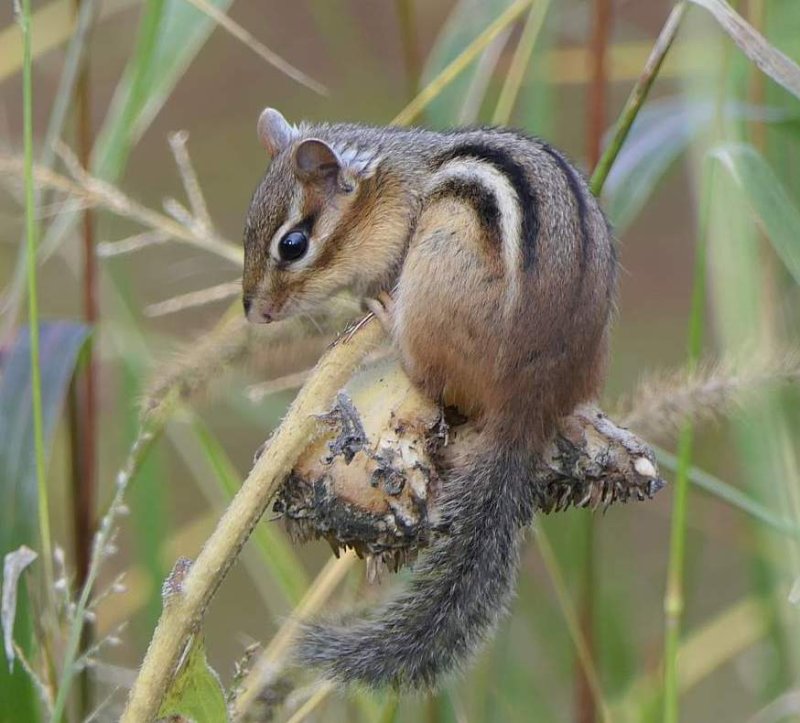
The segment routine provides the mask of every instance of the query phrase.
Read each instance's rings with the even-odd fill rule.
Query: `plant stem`
[[[594,15],[591,40],[592,75],[589,90],[589,109],[587,129],[587,160],[589,168],[594,168],[600,159],[602,139],[605,125],[607,98],[607,67],[608,43],[611,30],[613,11],[609,0],[594,0]]]
[[[693,442],[693,425],[687,422],[681,430],[678,446],[678,455],[671,521],[670,550],[664,606],[665,619],[664,685],[663,723],[677,723],[679,716],[678,666],[677,661],[680,638],[680,625],[684,607],[683,586],[688,500],[689,483]],[[712,181],[712,171],[710,166],[706,175],[695,260],[692,298],[688,332],[687,367],[690,373],[695,370],[701,354],[704,322],[706,261],[706,240]]]
[[[269,453],[261,456],[226,511],[184,579],[181,594],[175,594],[164,609],[131,692],[121,720],[126,723],[151,720],[155,718],[173,677],[176,665],[188,634],[199,622],[210,600],[275,493],[313,433],[317,423],[315,415],[323,411],[363,358],[384,337],[380,324],[373,319],[360,326],[358,332],[345,337],[327,352],[317,366],[313,375],[297,396],[283,422],[273,438]]]
[[[74,31],[64,58],[63,67],[58,87],[54,98],[46,132],[39,153],[39,167],[51,168],[55,155],[56,142],[60,139],[73,91],[78,66],[97,0],[83,0],[81,11],[77,19]],[[4,341],[6,336],[15,326],[19,309],[22,304],[24,291],[26,264],[26,257],[20,256],[13,274],[7,295],[0,304],[4,316],[0,324],[0,342]],[[47,203],[47,197],[39,186],[34,186],[34,197],[37,203]],[[41,261],[49,255],[40,246],[39,251]],[[22,235],[19,243],[25,242]]]
[[[96,459],[97,455],[96,434],[96,374],[94,348],[94,339],[90,337],[86,346],[84,367],[80,380],[78,432],[80,459],[76,469],[80,476],[73,480],[74,520],[76,556],[77,585],[82,586],[88,572],[93,530],[96,493]],[[81,58],[75,91],[77,140],[77,158],[84,169],[89,169],[92,143],[91,104],[88,56],[85,52]],[[83,212],[82,222],[84,267],[83,280],[84,321],[94,330],[98,315],[97,290],[97,269],[94,245],[94,211],[88,207]],[[75,0],[76,15],[80,13],[81,0]]]
[[[611,719],[594,662],[586,640],[585,640],[578,616],[570,599],[567,587],[557,561],[555,554],[543,527],[539,526],[534,529],[537,546],[553,586],[580,664],[588,685],[594,706],[599,711],[603,721],[609,723]]]
[[[420,64],[417,43],[417,37],[414,13],[413,0],[395,0],[396,10],[400,25],[404,64],[409,98],[413,98],[417,91],[420,75]]]
[[[592,62],[592,76],[589,88],[589,113],[587,125],[587,160],[590,168],[595,168],[600,158],[602,139],[605,126],[607,85],[607,53],[612,20],[612,11],[609,0],[594,0],[593,26],[590,43]],[[578,615],[588,654],[597,667],[595,619],[595,589],[598,583],[599,570],[597,570],[595,549],[597,542],[594,514],[589,514],[585,520],[580,603]],[[593,695],[583,667],[579,666],[576,672],[576,720],[580,723],[594,723],[598,714]]]
[[[64,713],[73,678],[78,673],[77,664],[86,615],[93,589],[103,562],[107,556],[106,549],[115,531],[115,521],[123,512],[123,499],[128,486],[143,462],[152,444],[163,429],[163,423],[157,422],[150,424],[143,424],[115,481],[115,493],[111,503],[94,537],[88,573],[73,613],[65,647],[56,700],[54,705],[51,723],[59,723]]]
[[[521,86],[523,79],[550,5],[551,0],[538,0],[532,4],[516,49],[511,61],[492,119],[492,124],[505,125],[509,123]]]
[[[82,588],[88,575],[95,522],[97,479],[96,363],[94,353],[98,312],[97,293],[97,269],[94,236],[94,210],[87,206],[82,213],[83,253],[83,289],[84,319],[93,332],[87,341],[84,353],[84,364],[77,377],[75,426],[73,433],[77,439],[73,449],[78,455],[72,466],[72,505],[77,587]],[[92,144],[91,98],[89,54],[85,51],[80,57],[74,95],[76,119],[76,141],[78,161],[84,169],[89,169]],[[79,673],[80,713],[83,718],[90,713],[92,706],[92,681],[87,669]],[[81,649],[89,649],[93,635],[93,626],[87,621],[82,630]],[[76,20],[80,22],[82,5],[86,0],[74,0]],[[87,40],[92,22],[90,17],[86,34]]]
[[[32,404],[37,490],[40,555],[43,563],[45,584],[47,589],[46,599],[51,599],[54,581],[52,551],[43,426],[39,340],[39,320],[37,282],[37,235],[33,171],[33,151],[32,128],[33,121],[31,35],[31,11],[30,0],[22,0],[21,13],[19,20],[23,36],[23,120],[24,178],[28,315],[32,393]]]
[[[650,89],[676,36],[682,19],[687,9],[687,0],[681,0],[671,11],[652,49],[644,68],[632,90],[616,123],[610,143],[606,147],[595,168],[590,181],[590,188],[595,195],[599,195],[615,160],[641,107],[646,99]]]
[[[415,119],[449,84],[456,77],[469,66],[472,61],[499,35],[517,19],[530,5],[535,0],[516,0],[502,13],[424,88],[392,121],[392,125],[406,125]]]
[[[400,697],[397,692],[391,692],[388,696],[380,715],[378,723],[393,723],[396,719],[399,707]]]

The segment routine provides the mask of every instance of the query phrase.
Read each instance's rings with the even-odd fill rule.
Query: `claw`
[[[381,291],[376,298],[365,299],[364,304],[375,317],[380,321],[387,333],[391,334],[393,330],[393,320],[395,303],[391,296],[388,292]]]

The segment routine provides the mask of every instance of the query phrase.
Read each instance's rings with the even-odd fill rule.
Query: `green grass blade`
[[[618,234],[622,234],[635,220],[661,181],[694,140],[708,132],[716,118],[716,105],[712,99],[675,97],[654,100],[641,111],[631,129],[629,137],[608,177],[604,191],[605,208]],[[792,117],[780,108],[760,107],[749,104],[727,103],[724,114],[728,119],[775,124],[791,123]]]
[[[791,59],[771,44],[751,25],[735,12],[731,6],[723,0],[690,0],[691,2],[708,10],[735,43],[760,70],[797,97],[800,98],[800,67]]]
[[[695,487],[720,500],[783,534],[800,537],[800,526],[790,519],[781,517],[773,513],[765,506],[747,494],[709,473],[693,465],[688,471],[689,480]],[[659,463],[672,470],[678,470],[678,458],[665,450],[654,447]]]
[[[525,73],[530,64],[530,59],[532,55],[550,7],[550,0],[536,0],[531,7],[515,52],[493,114],[492,124],[505,125],[509,123],[516,103]]]
[[[774,249],[796,282],[800,285],[800,210],[775,174],[764,159],[753,146],[741,143],[724,143],[712,149],[710,153],[730,175],[743,195]]]
[[[689,487],[689,476],[694,439],[692,423],[686,423],[680,433],[671,520],[670,549],[665,596],[664,695],[663,706],[663,719],[665,723],[677,723],[679,716],[679,696],[677,659],[684,605],[683,591]],[[690,373],[695,370],[701,355],[704,325],[706,261],[707,209],[711,185],[710,175],[705,181],[704,202],[699,228],[694,267],[694,277],[687,346],[687,368]]]
[[[507,30],[529,6],[533,0],[515,0],[492,21],[460,52],[426,83],[419,93],[391,122],[395,125],[402,125],[410,123],[446,92],[452,92],[454,87],[460,89],[457,98],[463,98],[467,87],[462,88],[459,83],[470,77],[463,75],[469,67],[473,67],[479,55],[499,36]],[[446,115],[442,115],[442,123],[446,124],[450,122],[445,118],[452,118],[450,111],[454,105],[448,105]]]
[[[20,23],[23,35],[23,124],[25,223],[29,340],[34,451],[37,486],[37,509],[39,529],[39,545],[38,550],[43,566],[46,589],[51,592],[54,579],[49,507],[46,472],[42,401],[41,367],[36,255],[37,251],[37,230],[33,172],[33,107],[31,41],[31,13],[30,0],[22,0]]]
[[[33,423],[31,410],[32,382],[30,359],[30,338],[27,331],[20,331],[15,341],[5,351],[0,379],[0,557],[24,544],[36,547],[37,491]],[[88,335],[87,326],[65,323],[44,323],[40,329],[42,426],[44,449],[50,451],[57,422],[61,416],[77,360]],[[35,720],[35,696],[25,675],[17,665],[12,674],[4,663],[0,668],[0,700],[12,702],[8,714],[15,720]],[[31,653],[34,647],[27,590],[22,585],[18,608],[17,639],[25,653]]]
[[[54,161],[56,145],[61,136],[74,90],[80,63],[95,13],[96,0],[84,0],[80,5],[76,22],[76,26],[64,58],[64,64],[48,122],[47,130],[40,151],[39,164],[45,167],[50,167]],[[2,300],[4,318],[0,330],[0,337],[5,337],[15,323],[22,300],[20,293],[23,289],[27,265],[27,253],[24,249],[20,254],[7,298]],[[38,205],[42,194],[38,188],[34,188],[34,197]],[[39,257],[43,256],[40,250]]]
[[[469,0],[461,0],[454,7],[444,24],[429,53],[422,70],[420,85],[424,87],[437,77],[446,67],[456,59],[465,48],[477,38],[479,34],[491,21],[508,8],[511,0],[490,0],[480,3],[476,3]],[[443,90],[439,96],[430,102],[425,112],[426,120],[436,127],[442,127],[454,124],[457,120],[458,109],[460,108],[478,68],[478,60],[473,60],[468,67]]]

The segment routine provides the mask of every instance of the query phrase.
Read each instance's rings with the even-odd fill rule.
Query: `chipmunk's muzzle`
[[[246,295],[242,297],[245,316],[249,322],[259,324],[264,324],[272,322],[280,318],[279,309],[275,303],[267,299],[255,298]]]

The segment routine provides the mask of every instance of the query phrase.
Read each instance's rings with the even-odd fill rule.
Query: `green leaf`
[[[715,158],[729,174],[744,196],[748,204],[771,243],[774,249],[798,284],[800,280],[800,211],[764,158],[750,145],[739,143],[726,143],[718,146],[710,152],[711,157]]]
[[[429,55],[423,71],[420,86],[424,87],[443,69],[452,61],[494,20],[511,5],[511,0],[461,0],[448,18]],[[427,108],[426,117],[434,127],[444,127],[458,123],[458,115],[464,101],[469,95],[472,85],[480,71],[480,58],[453,80]],[[492,54],[491,46],[483,54]]]
[[[29,338],[27,329],[22,329],[6,354],[0,379],[0,499],[2,503],[0,511],[0,553],[4,554],[24,544],[33,544],[36,540],[36,493],[31,404],[31,387]],[[46,448],[50,447],[56,423],[60,415],[79,353],[89,334],[88,326],[67,322],[42,323],[40,330],[40,353],[44,436]]]
[[[35,546],[37,539],[37,496],[32,427],[30,351],[28,331],[24,329],[19,331],[13,343],[5,350],[0,377],[0,557],[26,544]],[[53,322],[40,325],[40,345],[43,427],[46,451],[50,449],[54,430],[61,413],[80,350],[88,337],[89,329],[85,325],[63,322]],[[37,721],[36,697],[24,672],[17,666],[11,675],[6,666],[0,666],[0,700],[10,702],[4,712],[12,720]],[[34,644],[26,591],[23,586],[19,591],[15,640],[27,654]]]
[[[722,0],[689,0],[709,11],[724,30],[752,62],[763,72],[794,95],[800,98],[800,67],[791,59],[771,44],[754,28],[732,9],[730,5]]]
[[[220,723],[229,720],[223,689],[219,677],[207,661],[202,635],[198,634],[191,639],[176,676],[159,711],[158,718],[181,715],[197,723]]]
[[[672,165],[686,150],[692,141],[706,133],[719,114],[716,101],[712,99],[688,100],[681,97],[671,97],[652,102],[641,110],[608,176],[603,193],[607,211],[618,233],[622,233],[635,219]],[[790,122],[793,118],[782,109],[766,108],[734,102],[725,105],[724,116],[729,119],[776,124]]]

